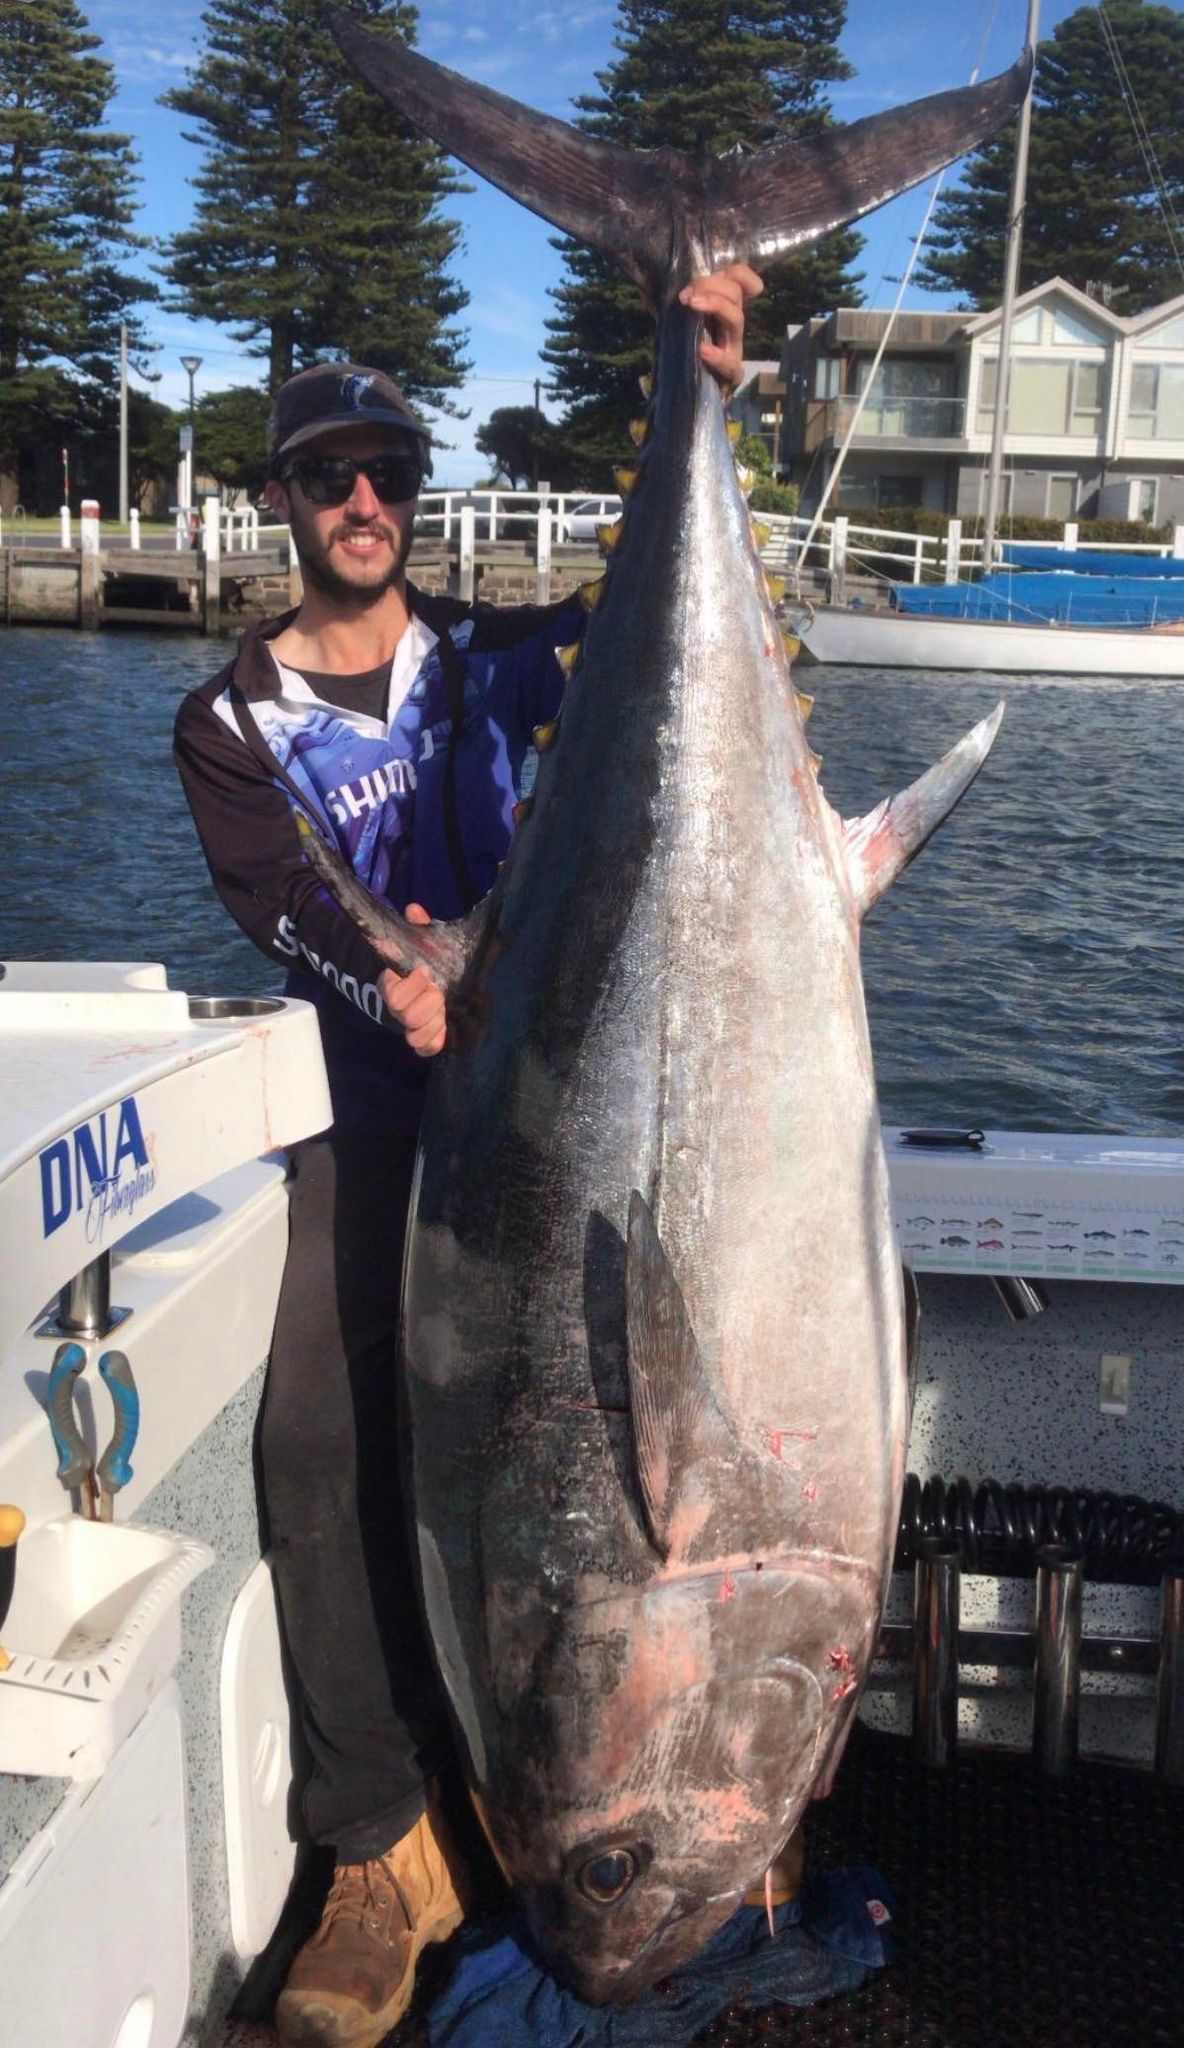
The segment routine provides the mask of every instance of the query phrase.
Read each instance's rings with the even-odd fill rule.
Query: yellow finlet
[[[559,731],[560,721],[558,717],[552,720],[534,727],[532,731],[532,743],[540,754],[547,752],[554,745]]]
[[[569,645],[556,648],[555,653],[556,659],[565,677],[570,677],[577,663],[581,649],[581,642],[576,642]]]
[[[775,604],[785,597],[788,586],[787,578],[776,574],[766,574],[765,582],[767,594],[771,602]]]
[[[736,463],[736,474],[741,494],[747,499],[755,485],[757,478],[756,472],[746,466]]]
[[[652,397],[653,387],[653,377],[651,373],[647,372],[640,375],[639,384],[642,395],[647,401]]]
[[[751,523],[751,529],[754,542],[758,550],[767,545],[772,538],[772,528],[764,522],[754,519]]]
[[[600,601],[604,580],[603,576],[580,585],[577,593],[585,612],[591,612]],[[604,528],[597,531],[603,532]]]
[[[811,696],[794,688],[797,706],[803,725],[807,723],[814,707],[815,699]],[[800,650],[801,644],[800,637],[795,634],[786,634],[784,637],[787,651],[791,659]]]
[[[729,419],[726,423],[726,430],[729,441],[734,445],[742,438],[743,432],[742,424],[738,420]]]
[[[623,522],[619,519],[609,523],[596,525],[596,535],[598,543],[605,554],[610,554],[617,546],[621,537]]]
[[[639,468],[634,465],[614,466],[613,474],[619,491],[623,497],[629,496],[635,487],[640,473]]]
[[[649,423],[646,418],[630,420],[628,429],[630,438],[636,447],[642,447],[647,439]]]
[[[515,828],[519,829],[531,813],[534,801],[533,797],[527,797],[516,803],[513,807],[512,815]]]

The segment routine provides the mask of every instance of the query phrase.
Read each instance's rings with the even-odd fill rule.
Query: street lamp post
[[[194,355],[188,355],[181,358],[181,363],[188,375],[189,389],[189,441],[186,504],[186,511],[191,512],[193,508],[196,472],[195,463],[195,404],[194,381],[203,359]]]

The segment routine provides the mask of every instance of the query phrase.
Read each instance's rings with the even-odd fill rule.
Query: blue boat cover
[[[855,1868],[807,1878],[799,1897],[775,1912],[776,1939],[770,1939],[764,1909],[742,1908],[696,1960],[629,2008],[593,2008],[558,1986],[533,1957],[523,1922],[515,1915],[466,1929],[458,1939],[459,1961],[428,2017],[429,2048],[683,2048],[715,2017],[731,2006],[808,2005],[854,1988],[891,1958],[890,1896],[875,1870]]]
[[[1066,550],[1006,541],[1003,545],[1004,562],[1014,568],[1092,575],[1184,578],[1184,560],[1170,557],[1084,550]]]
[[[1001,571],[970,585],[892,585],[891,600],[894,609],[912,615],[1036,624],[1047,622],[1077,625],[1145,627],[1184,619],[1184,578],[1113,576]]]

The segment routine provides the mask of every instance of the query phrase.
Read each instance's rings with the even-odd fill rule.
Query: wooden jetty
[[[197,547],[139,546],[138,521],[130,538],[104,542],[95,502],[84,501],[79,546],[28,543],[0,546],[0,621],[11,625],[55,624],[93,629],[111,625],[173,626],[215,634],[246,608],[276,611],[288,603],[294,561],[286,528],[250,532],[239,551],[223,545],[223,518],[216,498],[204,506]],[[64,512],[62,541],[69,538],[69,517]]]
[[[287,528],[253,525],[247,546],[227,546],[227,518],[212,497],[205,502],[197,546],[134,545],[140,536],[104,538],[95,505],[85,504],[80,547],[43,542],[0,545],[0,625],[63,625],[90,630],[121,626],[173,628],[212,634],[239,629],[249,618],[278,613],[299,601],[303,584]],[[535,494],[534,519],[518,518],[515,537],[478,538],[475,510],[467,503],[456,518],[426,516],[418,527],[409,569],[424,590],[501,604],[544,603],[564,596],[599,573],[601,555],[594,541],[558,546],[552,541],[552,522],[543,494]]]

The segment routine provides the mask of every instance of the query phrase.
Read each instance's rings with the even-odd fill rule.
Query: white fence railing
[[[604,520],[611,521],[620,502],[615,494],[583,490],[563,493],[545,490],[460,489],[422,492],[420,496],[416,522],[418,532],[456,544],[460,540],[462,512],[468,509],[473,513],[475,541],[493,543],[507,539],[534,539],[543,511],[551,514],[551,535],[561,542],[566,535],[566,518],[582,506],[605,501]]]
[[[232,509],[223,507],[220,511],[221,548],[224,553],[257,553],[260,545],[260,518],[258,508],[253,505]],[[197,546],[202,532],[202,515],[199,509],[174,508],[174,545],[176,550]],[[130,543],[133,548],[140,546],[138,529]]]
[[[962,521],[951,518],[946,535],[917,534],[853,524],[843,514],[821,523],[811,539],[812,521],[805,518],[758,515],[770,534],[762,549],[762,558],[769,567],[789,574],[806,566],[825,569],[838,584],[849,570],[864,569],[899,582],[943,581],[951,586],[982,565],[983,545],[980,538],[964,535]],[[1062,549],[1184,559],[1184,525],[1176,525],[1170,543],[1080,541],[1078,522],[1067,522],[1059,538],[1016,543],[1054,555]]]
[[[817,525],[802,515],[756,515],[767,534],[760,551],[769,570],[792,574],[806,567],[824,570],[840,588],[846,573],[861,570],[895,581],[956,583],[982,566],[982,541],[964,533],[961,520],[951,518],[946,535],[911,534],[894,529],[855,524],[842,514]],[[462,575],[471,582],[475,544],[511,540],[532,543],[540,572],[549,571],[552,545],[566,541],[568,514],[600,503],[596,493],[460,489],[426,492],[420,497],[416,530],[460,550]],[[1023,546],[1053,553],[1063,549],[1184,559],[1184,525],[1177,525],[1168,543],[1081,541],[1078,522],[1067,522],[1059,538],[1023,542]],[[219,511],[221,553],[253,553],[288,542],[288,527],[261,523],[257,507]],[[29,532],[22,514],[0,521],[0,545],[52,545],[51,534]],[[174,514],[174,549],[197,546],[202,529],[183,508]],[[69,508],[62,507],[59,532],[62,549],[76,544]],[[126,543],[133,550],[142,547],[139,514],[132,511]],[[611,522],[618,500],[605,493],[601,517]],[[124,529],[105,525],[104,541],[119,546]],[[585,515],[582,524],[588,527],[595,515]]]

